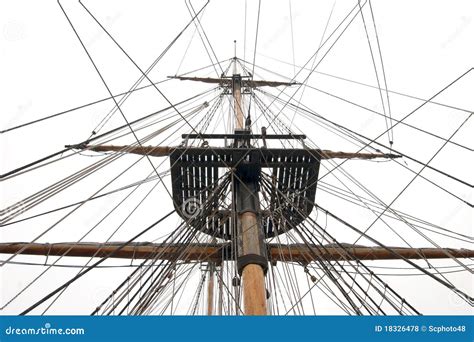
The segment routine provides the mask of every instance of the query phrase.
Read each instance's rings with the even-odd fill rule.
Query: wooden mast
[[[238,74],[234,74],[233,77],[233,84],[232,82],[233,88],[234,110],[236,118],[236,125],[235,125],[237,129],[244,129],[244,114],[242,109],[241,84],[241,76]]]
[[[265,255],[263,248],[263,238],[261,233],[256,211],[258,209],[244,206],[244,209],[237,213],[238,220],[237,224],[240,228],[241,236],[241,249],[238,256],[248,261],[243,266],[241,273],[242,281],[242,288],[244,303],[244,315],[267,315],[266,294],[264,269],[261,264],[253,263],[248,257]],[[236,117],[236,130],[244,130],[244,114],[242,109],[241,84],[241,75],[235,73],[232,78],[234,106]],[[236,202],[246,201],[248,196],[258,197],[258,192],[249,191],[250,183],[242,179],[237,179],[236,182],[241,183],[237,186],[236,197]],[[250,201],[254,203],[258,203],[258,201]]]
[[[345,244],[320,246],[303,244],[287,244],[283,250],[279,244],[265,244],[260,215],[264,217],[266,210],[260,210],[258,184],[261,167],[270,167],[266,159],[257,169],[236,163],[229,167],[234,171],[233,198],[235,202],[236,229],[237,233],[233,235],[234,242],[203,244],[196,243],[188,245],[186,256],[179,252],[182,248],[179,244],[129,243],[125,245],[118,243],[57,243],[53,244],[31,243],[0,243],[0,253],[56,256],[141,259],[155,258],[174,261],[181,260],[185,262],[197,261],[208,262],[207,315],[222,314],[222,302],[217,309],[214,304],[215,284],[215,273],[222,260],[230,261],[235,260],[230,246],[238,245],[236,266],[241,278],[232,280],[235,291],[235,297],[238,303],[240,294],[238,287],[242,286],[245,315],[267,315],[265,275],[268,262],[291,261],[306,265],[312,261],[377,260],[435,259],[448,258],[474,258],[474,250],[462,249],[436,248],[375,247]],[[261,150],[249,144],[251,139],[284,139],[286,135],[268,134],[252,134],[250,118],[245,119],[242,100],[242,90],[259,86],[289,86],[295,83],[276,82],[248,79],[238,74],[234,63],[234,71],[232,77],[213,78],[173,77],[179,79],[215,83],[232,89],[233,105],[235,113],[235,134],[183,134],[183,139],[199,137],[203,139],[234,139],[234,149]],[[111,151],[159,157],[168,156],[181,147],[163,146],[131,146],[85,145],[68,146],[75,148],[100,152]],[[321,160],[336,158],[352,159],[399,158],[399,155],[392,154],[331,151],[304,148],[310,155],[316,156]],[[200,153],[210,149],[219,155],[229,147],[191,147],[186,148],[187,152]],[[222,301],[222,272],[219,278],[219,300]],[[304,134],[297,137],[290,135],[294,138],[305,139]],[[236,315],[240,313],[236,306]]]
[[[207,304],[207,315],[211,316],[212,314],[213,316],[214,308],[214,281],[215,263],[213,262],[209,262],[208,267],[208,271],[209,275],[208,279],[208,283]]]

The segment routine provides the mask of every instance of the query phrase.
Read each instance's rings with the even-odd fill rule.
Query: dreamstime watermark
[[[461,22],[458,26],[455,31],[450,34],[447,38],[441,45],[442,48],[446,48],[449,44],[456,40],[466,28],[470,25],[472,18],[467,16],[463,16],[460,18]]]
[[[13,42],[21,40],[25,38],[26,36],[25,31],[25,26],[23,23],[15,21],[10,21],[3,26],[3,35],[6,40],[10,42]]]
[[[201,202],[196,198],[190,198],[186,200],[185,200],[182,205],[182,213],[185,217],[189,219],[193,219],[195,218],[202,213],[203,208]]]
[[[297,201],[299,197],[301,197],[302,192],[298,190],[296,190],[290,193],[289,193],[287,197],[289,202],[295,202]]]
[[[439,224],[439,225],[443,227],[444,226],[450,225],[455,217],[462,214],[464,209],[464,205],[457,205],[456,207],[452,207],[450,211],[446,210],[446,213],[441,220]],[[472,194],[469,192],[464,192],[460,194],[460,196],[464,201],[471,202],[472,200]]]
[[[452,307],[462,307],[467,306],[465,305],[469,303],[469,298],[465,298],[467,297],[463,294],[455,291],[451,291],[448,296],[448,300]]]
[[[103,20],[102,25],[110,29],[116,21],[120,18],[122,14],[119,12],[116,13],[112,15],[109,15]],[[96,43],[101,37],[105,35],[105,33],[103,30],[99,31],[94,35],[86,41],[86,46],[90,46]]]
[[[277,28],[272,35],[263,45],[266,50],[270,45],[274,43],[290,30],[291,30],[291,20],[296,21],[296,19],[302,15],[302,13],[298,12],[297,12],[293,15],[293,19],[288,16],[283,17],[281,21],[279,23],[275,23],[277,27]]]
[[[9,120],[7,122],[7,127],[4,128],[12,128],[9,126],[16,126],[16,123],[18,123],[20,118],[24,116],[29,111],[32,106],[33,103],[31,99],[30,99],[23,103],[24,104],[19,104],[17,107],[16,111],[11,115]]]
[[[14,327],[10,326],[5,329],[4,333],[9,336],[22,335],[85,335],[85,328],[53,328],[50,323],[45,323],[44,327],[34,328],[24,328]]]

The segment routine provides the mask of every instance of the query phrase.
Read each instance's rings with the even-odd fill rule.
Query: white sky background
[[[56,1],[1,1],[0,6],[0,128],[3,129],[109,96],[61,11]],[[474,3],[470,1],[374,1],[373,5],[389,89],[427,99],[474,66]],[[145,70],[190,19],[184,1],[86,1],[85,3],[141,68]],[[315,51],[321,38],[334,1],[292,1],[294,57],[292,50],[291,26],[288,1],[262,1],[256,64],[291,78],[295,69],[274,59],[302,66]],[[18,130],[0,135],[1,156],[0,173],[5,172],[87,138],[113,104],[108,102]],[[252,61],[258,1],[247,1],[247,37],[244,57],[244,17],[245,1],[214,1],[206,8],[202,23],[218,58],[222,60],[233,57],[233,40],[237,39],[237,56]],[[140,74],[92,20],[76,1],[64,1],[65,8],[114,94],[128,90]],[[472,236],[472,209],[421,179],[417,179],[392,207],[460,233]],[[359,16],[318,67],[318,71],[374,85],[376,81],[363,26]],[[425,276],[393,277],[383,278],[424,314],[468,314],[472,309],[447,290]],[[72,287],[49,313],[88,314],[130,270],[94,271]],[[63,162],[0,183],[1,209],[8,206],[88,164],[95,157],[77,156]],[[387,204],[412,180],[412,174],[392,162],[382,163],[350,161],[343,167]],[[372,138],[384,131],[385,123],[380,117],[306,89],[302,102],[322,115]],[[209,59],[199,38],[195,37],[180,67],[180,63],[193,31],[192,26],[152,72],[149,77],[154,80],[209,65]],[[95,223],[99,217],[117,203],[117,199],[99,201],[72,216],[39,241],[44,242],[75,241]],[[406,122],[448,138],[467,116],[465,112],[429,104],[410,117]],[[313,73],[309,83],[313,86],[342,96],[377,111],[382,110],[378,91]],[[443,142],[400,125],[394,129],[394,148],[423,161],[429,160]],[[124,241],[168,211],[171,204],[161,185],[114,240]],[[469,182],[473,182],[472,152],[448,144],[430,165]],[[77,270],[54,269],[4,310],[4,314],[15,314],[72,276]],[[51,199],[31,212],[36,213],[89,196],[108,177],[132,160],[121,158],[116,169],[112,167],[99,172],[98,176]],[[316,201],[358,227],[365,228],[376,218],[370,211],[357,208],[318,190]],[[3,304],[37,275],[42,267],[10,266],[1,269],[1,300]],[[1,228],[2,242],[29,241],[61,217],[61,213]],[[438,97],[435,101],[474,111],[474,71]],[[356,147],[297,116],[294,123],[322,149],[357,151]],[[129,121],[168,105],[157,93],[150,89],[131,97],[123,109]],[[173,103],[210,87],[206,85],[171,81],[160,88]],[[472,189],[425,169],[422,174],[469,202],[473,202]],[[399,120],[420,105],[419,101],[391,94],[392,116]],[[138,194],[136,200],[105,224],[103,229],[88,236],[84,241],[102,241],[138,201]],[[356,2],[338,0],[327,31],[331,32]],[[449,274],[447,279],[472,296],[472,278],[468,272]],[[370,232],[388,245],[402,245],[401,241],[382,224],[377,224]],[[431,245],[404,225],[393,225],[415,247],[426,247]],[[454,141],[472,148],[473,123],[472,118],[455,136]],[[141,179],[150,172],[150,166],[143,160],[139,168],[111,188]],[[472,248],[468,245],[431,233],[434,241],[442,246]],[[343,242],[353,242],[355,236],[334,225],[332,232]],[[103,130],[124,124],[118,112]],[[43,262],[45,257],[17,257],[18,261]],[[322,298],[321,313],[341,313],[329,307]],[[144,237],[142,241],[150,241],[162,235],[156,231]],[[376,265],[403,266],[407,264],[384,261]],[[409,160],[403,161],[416,172],[421,168]],[[275,75],[260,73],[268,79],[282,80]],[[435,261],[434,265],[453,265],[452,262]],[[328,177],[327,181],[340,186],[337,179]],[[196,76],[216,76],[209,71]],[[62,263],[85,263],[74,259]],[[388,144],[384,135],[379,141]],[[321,176],[327,172],[322,165]]]

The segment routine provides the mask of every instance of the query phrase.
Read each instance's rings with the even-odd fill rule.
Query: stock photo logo
[[[49,323],[45,323],[44,326],[36,327],[25,327],[9,326],[4,329],[3,333],[7,336],[33,336],[56,335],[85,335],[86,332],[84,328],[72,328],[68,327],[64,328],[58,328],[54,327]]]
[[[195,198],[190,198],[186,200],[185,200],[182,205],[182,212],[185,217],[189,219],[193,219],[200,215],[202,212],[203,208],[201,203],[199,199]]]

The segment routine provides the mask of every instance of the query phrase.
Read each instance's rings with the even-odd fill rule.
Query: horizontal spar
[[[193,147],[188,148],[178,147],[156,146],[130,146],[124,145],[120,146],[110,145],[92,145],[85,147],[85,149],[97,152],[118,152],[152,156],[158,157],[169,156],[176,148],[184,149],[188,152],[197,151],[195,152],[214,150],[217,152],[221,150],[229,150],[229,148],[215,147],[217,148],[209,147],[205,148]],[[400,158],[401,156],[395,154],[375,153],[369,153],[347,152],[313,149],[305,149],[301,151],[306,151],[310,154],[321,157],[319,159],[333,159],[337,158],[344,159],[364,159],[387,158],[389,159]],[[271,151],[271,149],[262,149],[260,150]],[[294,151],[299,151],[299,149]]]
[[[19,243],[0,243],[0,253],[5,254],[41,255],[48,256],[102,257],[133,259],[141,259],[152,258],[168,260],[195,261],[209,261],[218,262],[222,260],[233,260],[229,243],[221,244],[190,244],[186,245],[174,244],[144,243],[136,243],[130,244],[117,251],[121,243],[107,243],[103,244],[95,243],[54,243],[50,244],[40,243]],[[343,245],[343,247],[327,246],[311,246],[296,244],[283,245],[267,244],[269,261],[298,262],[304,264],[321,259],[329,261],[351,259],[370,260],[419,259],[438,259],[454,257],[459,258],[474,258],[474,250],[441,248],[412,248],[392,247],[388,250],[380,247],[355,246]]]
[[[227,134],[209,134],[205,133],[201,134],[200,133],[196,134],[182,134],[182,139],[253,139],[264,139],[269,140],[280,139],[278,140],[287,139],[306,139],[306,135],[302,134],[253,134],[249,133]]]
[[[232,78],[220,78],[198,77],[192,77],[172,76],[168,76],[168,78],[181,80],[184,81],[194,81],[201,82],[205,83],[218,84],[222,87],[232,87]],[[267,86],[271,87],[299,85],[301,83],[293,82],[275,81],[259,80],[243,79],[241,80],[242,84],[241,83],[242,87],[248,87],[253,88]]]

